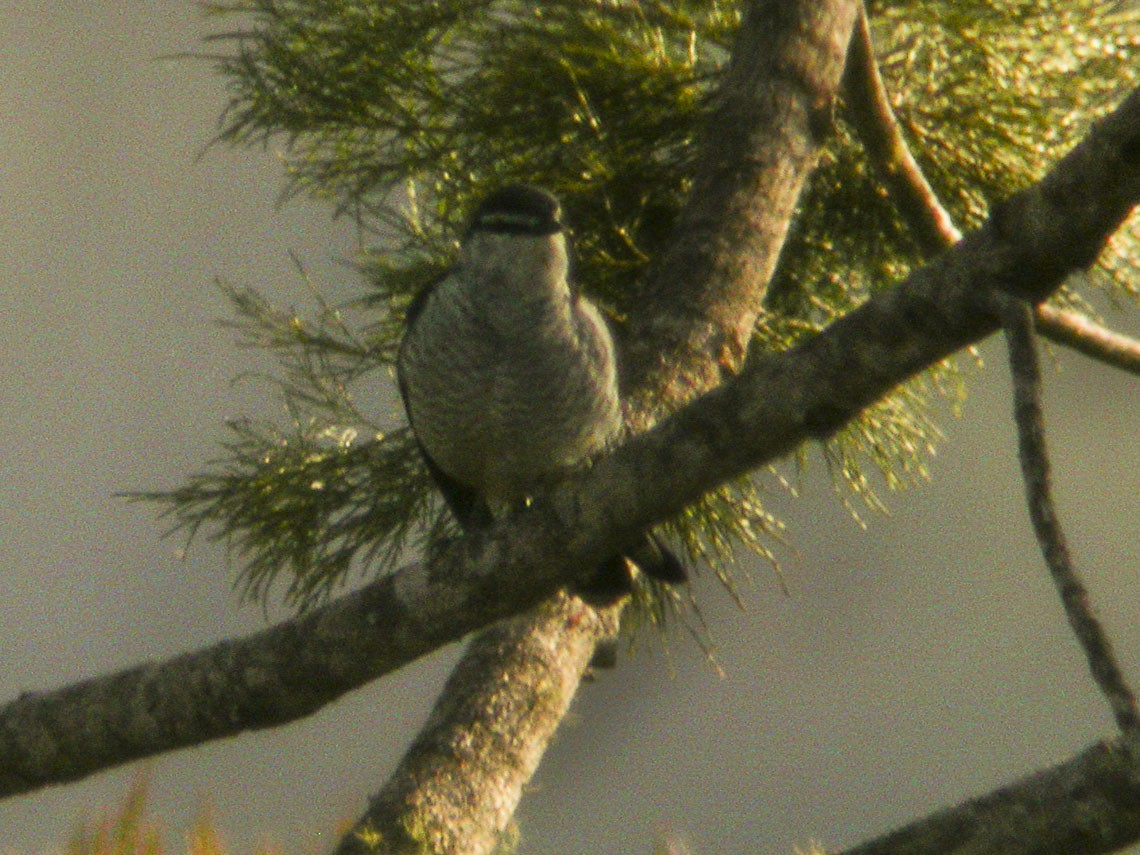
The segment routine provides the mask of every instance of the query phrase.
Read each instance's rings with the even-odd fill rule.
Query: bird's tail
[[[660,538],[650,532],[633,548],[627,551],[625,557],[629,558],[646,576],[667,584],[682,584],[688,581],[688,574],[683,564],[676,554],[663,543]]]
[[[660,582],[673,585],[688,582],[688,574],[681,560],[654,534],[646,533],[642,538],[619,555],[613,557],[602,564],[594,576],[576,586],[576,591],[590,602],[598,605],[610,603],[632,591],[632,583],[629,567],[630,562],[643,574]]]

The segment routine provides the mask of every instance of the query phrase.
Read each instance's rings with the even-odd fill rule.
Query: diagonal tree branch
[[[1094,124],[1087,138],[1056,165],[1042,181],[996,207],[986,224],[892,289],[874,297],[815,337],[784,353],[755,355],[737,380],[714,390],[649,432],[636,437],[580,478],[605,487],[597,521],[619,519],[623,508],[637,508],[636,518],[653,523],[675,512],[700,491],[688,477],[718,481],[780,456],[808,437],[827,436],[898,383],[999,327],[986,295],[1001,290],[1035,303],[1047,298],[1071,272],[1091,264],[1106,241],[1140,199],[1140,90],[1132,93],[1114,113]],[[552,500],[586,503],[576,495],[577,477]],[[592,526],[592,515],[580,519]],[[618,530],[626,538],[634,530]]]
[[[1055,342],[1069,347],[1092,358],[1133,374],[1140,375],[1140,340],[1113,331],[1079,313],[1043,304],[1036,307],[1035,314],[1036,328],[1042,335]]]
[[[311,713],[344,694],[482,626],[535,604],[555,589],[554,579],[519,573],[518,586],[505,592],[498,581],[486,586],[477,581],[480,563],[494,575],[495,556],[484,548],[482,558],[464,562],[465,548],[456,548],[430,571],[424,565],[414,564],[320,608],[257,633],[163,661],[146,664],[49,692],[26,692],[0,710],[0,796],[16,795],[48,785],[74,780],[118,764],[250,730],[284,724]]]
[[[999,288],[1036,302],[1050,295],[1070,271],[1087,266],[1140,197],[1140,91],[1133,93],[1041,181],[998,208],[983,228],[902,282],[791,351],[753,358],[737,379],[709,394],[567,482],[559,491],[483,534],[452,544],[427,568],[414,564],[310,614],[249,637],[52,692],[24,695],[0,711],[0,794],[6,795],[76,778],[133,759],[299,718],[339,695],[477,627],[532,607],[582,567],[593,565],[636,532],[671,515],[706,489],[784,454],[806,439],[827,434],[897,383],[998,328],[986,295]]]
[[[856,129],[900,213],[923,251],[932,256],[961,240],[961,234],[910,151],[893,110],[875,58],[866,11],[861,9],[849,52],[843,84],[849,119]],[[1046,338],[1113,366],[1140,375],[1140,341],[1112,331],[1076,312],[1039,304],[1035,310],[1037,329]]]
[[[843,83],[843,92],[848,109],[848,117],[858,133],[881,178],[919,245],[926,254],[934,255],[962,238],[949,212],[945,209],[910,151],[893,110],[875,58],[866,8],[862,4],[851,42]]]
[[[513,814],[522,788],[531,779],[550,740],[567,711],[577,685],[592,656],[598,636],[616,633],[621,607],[597,610],[562,592],[531,612],[498,624],[475,638],[449,679],[432,714],[390,780],[373,799],[367,813],[342,840],[337,853],[361,851],[492,852]],[[499,682],[486,680],[489,673],[503,675]]]
[[[803,185],[815,165],[822,141],[831,133],[838,90],[858,2],[752,2],[748,6],[726,79],[714,98],[715,107],[702,142],[700,165],[669,249],[653,262],[630,330],[626,359],[632,424],[641,429],[663,408],[667,411],[716,386],[739,369],[744,358]]]
[[[1008,786],[934,814],[877,839],[844,851],[841,855],[1074,855],[1112,852],[1140,839],[1140,738],[1135,732],[1096,744],[1065,763],[1027,777]]]

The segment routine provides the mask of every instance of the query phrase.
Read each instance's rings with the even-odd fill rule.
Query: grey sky
[[[156,58],[196,47],[205,24],[189,1],[5,5],[0,18],[0,306],[5,370],[0,373],[0,700],[188,650],[264,625],[260,611],[238,608],[219,548],[200,541],[183,561],[151,509],[114,499],[115,491],[173,486],[215,454],[227,416],[280,414],[263,388],[229,381],[259,362],[212,322],[226,312],[213,278],[258,286],[286,303],[307,299],[288,254],[293,250],[336,297],[351,294],[353,231],[317,202],[275,207],[282,172],[273,152],[204,149],[224,103],[224,85],[205,64]],[[763,568],[742,586],[743,612],[707,577],[696,584],[725,675],[720,679],[685,633],[675,633],[668,654],[649,636],[620,668],[585,688],[519,812],[527,854],[649,852],[655,835],[671,830],[702,852],[786,852],[813,839],[838,848],[1066,757],[1113,730],[1063,620],[1022,509],[1002,350],[991,341],[960,420],[946,420],[932,484],[888,499],[891,517],[866,514],[862,532],[835,500],[815,454],[798,502],[772,487],[772,509],[788,520],[790,549],[783,552],[790,597]],[[0,852],[33,852],[63,843],[76,822],[120,801],[141,767],[149,770],[153,806],[176,850],[185,822],[205,804],[237,852],[269,839],[291,852],[319,851],[378,787],[417,728],[459,649],[452,646],[289,727],[192,749],[0,804]],[[1137,393],[1137,381],[1063,352],[1047,380],[1048,415],[1063,520],[1130,675],[1140,681]]]

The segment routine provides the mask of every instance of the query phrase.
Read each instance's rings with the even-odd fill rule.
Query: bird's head
[[[512,184],[493,192],[474,211],[461,245],[461,264],[468,269],[498,278],[503,276],[520,275],[529,280],[539,277],[552,282],[565,283],[569,264],[565,232],[558,200],[545,190],[527,184]]]

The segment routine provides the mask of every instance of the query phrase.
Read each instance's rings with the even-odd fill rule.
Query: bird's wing
[[[396,367],[398,386],[406,414],[418,447],[429,473],[443,496],[448,506],[465,531],[485,527],[494,521],[489,507],[477,490],[461,483],[445,473],[433,459],[419,439],[409,402],[403,366],[404,346],[431,293],[441,280],[437,280],[425,286],[415,297],[407,310],[404,336],[397,354]]]

